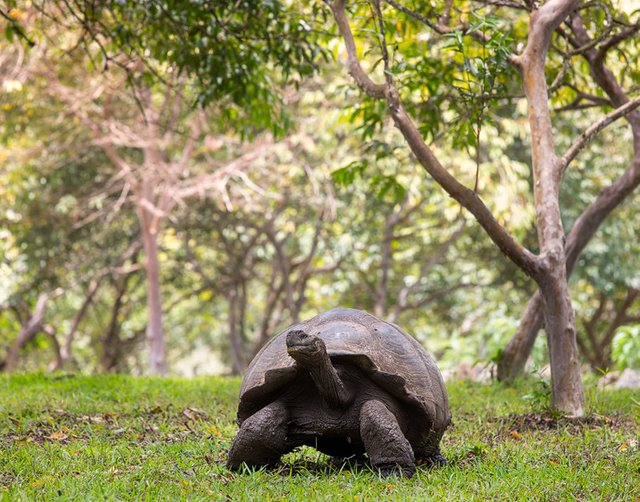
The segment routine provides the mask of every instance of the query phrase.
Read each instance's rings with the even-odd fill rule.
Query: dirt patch
[[[0,487],[4,487],[9,488],[18,482],[17,477],[12,473],[7,472],[2,470],[0,470]]]
[[[497,420],[501,425],[501,432],[518,439],[517,435],[526,432],[537,431],[535,432],[556,431],[561,430],[572,435],[580,435],[586,429],[593,430],[605,428],[620,429],[637,429],[638,427],[631,419],[614,416],[591,415],[577,418],[571,418],[544,413],[530,413],[518,415],[514,414]]]
[[[93,434],[110,435],[116,438],[125,438],[138,442],[182,442],[192,436],[217,441],[221,440],[221,432],[203,411],[191,407],[179,408],[170,405],[163,407],[158,406],[141,408],[128,413],[107,412],[103,413],[83,414],[72,413],[61,409],[43,410],[42,414],[34,418],[8,416],[8,430],[0,430],[0,443],[25,441],[40,444],[48,442],[64,444],[74,440],[86,440]]]

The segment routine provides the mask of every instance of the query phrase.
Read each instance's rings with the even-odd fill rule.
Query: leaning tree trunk
[[[497,365],[497,379],[500,381],[511,382],[519,376],[523,374],[526,363],[532,350],[539,331],[543,327],[542,298],[538,289],[530,299],[521,318],[516,332],[503,351]]]
[[[18,336],[9,349],[4,369],[8,373],[15,371],[18,362],[20,350],[30,341],[43,329],[44,321],[44,316],[49,298],[49,293],[41,293],[38,298],[33,312],[29,318],[21,328]]]

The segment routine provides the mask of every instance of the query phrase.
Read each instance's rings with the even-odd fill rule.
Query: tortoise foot
[[[397,464],[393,464],[395,465],[381,466],[377,467],[380,474],[383,477],[399,476],[402,477],[411,478],[415,472],[415,466],[401,466]]]
[[[428,467],[433,467],[435,468],[444,466],[449,464],[449,460],[445,457],[439,452],[430,457],[425,458],[423,463]]]

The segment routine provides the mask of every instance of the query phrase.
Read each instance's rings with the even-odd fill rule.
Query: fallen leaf
[[[202,411],[195,408],[187,407],[182,412],[184,416],[193,421],[206,418],[206,414]]]
[[[119,413],[113,412],[107,412],[103,414],[104,419],[109,422],[113,421],[114,419],[119,417],[120,415]]]
[[[45,483],[53,481],[55,479],[50,475],[45,475],[45,476],[39,479],[32,482],[31,485],[33,487],[44,485]]]
[[[638,440],[634,439],[627,439],[616,448],[616,451],[619,453],[629,450],[633,451],[637,450],[638,446]]]
[[[62,431],[57,431],[59,432],[53,432],[49,437],[49,439],[57,441],[60,441],[68,439],[69,435]]]
[[[125,467],[123,469],[115,468],[117,467],[113,466],[108,470],[108,473],[114,476],[116,476],[127,472],[131,472],[136,470],[140,468],[140,466],[136,465],[133,465]]]

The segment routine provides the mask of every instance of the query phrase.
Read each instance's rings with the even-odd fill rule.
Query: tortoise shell
[[[426,421],[430,433],[439,438],[449,423],[451,415],[447,395],[441,374],[432,358],[418,342],[396,325],[383,321],[368,313],[354,309],[339,308],[325,312],[311,319],[289,327],[267,343],[256,356],[248,367],[241,387],[238,414],[238,424],[275,399],[281,389],[297,377],[299,368],[287,352],[286,335],[290,330],[304,330],[307,334],[319,336],[326,345],[328,354],[332,362],[346,362],[357,365],[365,371],[375,383],[422,415],[423,420],[415,416],[416,427],[424,427]]]

